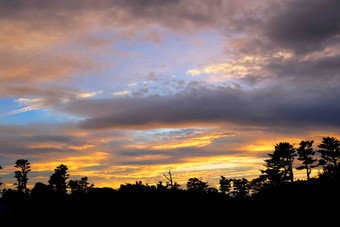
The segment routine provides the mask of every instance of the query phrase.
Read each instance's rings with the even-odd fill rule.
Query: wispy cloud
[[[137,83],[132,83],[127,85],[129,86],[127,87],[132,87],[137,85]]]
[[[15,110],[13,110],[3,114],[3,116],[8,116],[26,112],[34,110],[36,110],[44,108],[46,106],[43,98],[36,98],[32,99],[26,98],[21,98],[14,100],[17,102],[19,106],[25,106]]]
[[[131,91],[127,90],[123,90],[125,91],[121,91],[112,93],[112,95],[125,95],[131,93]]]
[[[292,58],[294,55],[293,53],[287,50],[282,50],[266,55],[249,55],[243,56],[237,59],[234,59],[230,61],[212,64],[208,65],[202,69],[193,69],[187,70],[186,75],[192,76],[207,75],[212,75],[208,80],[213,82],[224,81],[231,79],[237,79],[242,78],[250,74],[260,74],[264,76],[268,74],[264,69],[267,64],[275,60],[285,62]]]
[[[186,75],[197,76],[203,73],[199,70],[195,69],[189,69],[191,70],[187,70]]]
[[[103,93],[103,91],[101,90],[94,92],[88,92],[82,93],[77,96],[80,98],[88,98],[93,97],[99,94]]]
[[[155,150],[161,149],[159,150],[166,149],[175,149],[189,147],[203,147],[208,145],[212,143],[216,140],[220,138],[224,138],[229,136],[231,136],[226,134],[220,133],[215,133],[217,132],[213,133],[197,137],[189,138],[191,139],[186,139],[182,141],[173,143],[169,143],[153,146],[152,149],[157,149]]]
[[[72,93],[65,95],[60,94],[59,93],[60,97],[55,97],[57,96],[51,97],[47,96],[45,97],[31,98],[21,97],[17,99],[14,100],[16,104],[21,108],[13,110],[2,114],[3,117],[17,114],[40,109],[47,108],[54,106],[56,106],[62,103],[64,104],[68,103],[71,99],[85,99],[93,97],[103,93],[103,92],[104,91],[100,90],[99,91],[91,92],[76,93]],[[54,94],[57,95],[59,94]]]

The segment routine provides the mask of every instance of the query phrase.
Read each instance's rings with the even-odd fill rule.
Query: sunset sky
[[[85,176],[98,187],[117,187],[124,183],[132,183],[138,180],[151,184],[167,180],[161,175],[171,169],[175,181],[183,185],[190,177],[199,177],[215,187],[221,175],[231,178],[253,178],[258,176],[268,153],[272,153],[276,143],[285,141],[298,145],[301,140],[314,139],[317,146],[323,136],[340,136],[340,2],[331,0],[98,0],[0,0],[0,164],[3,168],[0,172],[1,181],[9,188],[14,182],[14,162],[18,159],[28,159],[31,164],[28,183],[31,187],[37,182],[47,183],[57,164],[68,165],[71,180]],[[295,170],[295,176],[305,177],[304,171]]]

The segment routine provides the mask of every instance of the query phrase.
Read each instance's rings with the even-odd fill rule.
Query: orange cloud
[[[234,135],[229,135],[222,132],[210,132],[200,136],[196,136],[189,138],[181,138],[181,136],[177,136],[174,140],[175,141],[165,142],[157,142],[157,140],[154,142],[150,144],[137,144],[127,145],[124,147],[128,148],[147,149],[158,150],[162,150],[175,149],[189,147],[203,147],[208,145],[212,143],[216,140],[222,138],[228,137]]]
[[[231,135],[224,135],[226,134],[215,132],[217,133],[213,133],[199,137],[194,137],[189,139],[185,139],[182,141],[175,143],[169,143],[160,145],[152,146],[152,149],[158,150],[167,149],[174,149],[188,147],[201,147],[206,146],[210,144],[215,140],[221,138],[229,137]]]
[[[89,144],[85,144],[87,145],[75,146],[69,146],[70,149],[81,150],[91,148],[95,146],[96,145]]]
[[[57,159],[53,161],[47,161],[49,160],[38,162],[39,163],[34,163],[34,171],[53,171],[58,165],[63,164],[68,166],[70,170],[75,171],[84,167],[88,167],[101,165],[101,161],[102,161],[108,158],[109,154],[104,152],[96,152],[83,156],[73,156],[62,158]],[[32,167],[33,169],[33,164]]]

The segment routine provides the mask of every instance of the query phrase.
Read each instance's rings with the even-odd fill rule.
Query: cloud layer
[[[323,85],[320,89],[316,86],[307,88],[302,84],[291,86],[281,86],[277,84],[265,88],[248,90],[239,89],[228,87],[206,87],[204,83],[192,83],[188,85],[185,92],[164,96],[149,96],[141,98],[130,97],[126,98],[86,100],[75,100],[67,105],[63,110],[69,113],[88,118],[79,123],[79,127],[85,129],[132,129],[167,128],[189,126],[219,125],[224,123],[229,124],[274,127],[338,127],[340,122],[337,117],[340,110],[334,103],[338,102],[340,95],[336,87],[331,86],[325,91]]]

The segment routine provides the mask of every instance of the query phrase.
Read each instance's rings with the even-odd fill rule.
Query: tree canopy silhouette
[[[3,184],[0,180],[0,186],[3,185]],[[0,169],[1,171],[2,167],[0,164]],[[0,177],[0,179],[1,179],[1,178]]]
[[[208,184],[209,183],[201,180],[202,179],[194,178],[190,178],[187,182],[187,189],[188,191],[197,192],[205,192],[209,186]]]
[[[340,144],[339,140],[333,137],[324,137],[321,144],[318,145],[319,149],[318,152],[321,153],[321,158],[322,158],[319,163],[324,166],[324,171],[328,174],[340,173],[339,172],[340,163],[339,165],[340,155]]]
[[[66,165],[60,164],[62,165],[57,166],[54,173],[50,176],[49,183],[49,184],[53,190],[57,192],[57,194],[63,195],[61,194],[66,194],[67,188],[67,184],[66,180],[69,178],[69,174],[67,174],[68,168]]]
[[[312,157],[315,155],[315,150],[314,152],[312,145],[313,147],[314,140],[308,140],[306,141],[302,141],[300,142],[300,146],[297,150],[298,154],[299,155],[298,160],[302,161],[302,166],[297,167],[298,171],[299,170],[307,169],[306,170],[307,181],[308,179],[309,181],[312,168],[314,168],[318,166],[316,163],[316,165],[312,165],[317,162],[317,159]]]
[[[220,186],[220,190],[223,194],[227,194],[229,193],[231,189],[231,185],[232,179],[227,179],[226,177],[222,176],[220,176],[220,180],[219,182]]]
[[[72,193],[85,193],[89,190],[94,187],[94,184],[90,184],[87,177],[83,177],[79,180],[70,180],[68,184],[70,188]]]
[[[20,170],[16,171],[15,172],[15,177],[17,180],[17,186],[18,192],[26,192],[27,190],[27,184],[28,180],[27,173],[31,171],[31,167],[29,162],[27,161],[29,160],[22,159],[18,159],[16,162],[14,167],[18,168]]]
[[[251,186],[249,181],[247,179],[243,178],[241,179],[234,179],[232,180],[233,184],[233,195],[237,198],[244,198],[248,196],[250,191]]]
[[[287,142],[279,142],[281,143],[275,145],[275,149],[273,153],[274,154],[267,154],[271,157],[268,159],[264,160],[265,162],[264,166],[268,168],[260,171],[267,177],[267,179],[274,183],[284,182],[289,181],[293,182],[294,177],[293,176],[293,167],[292,167],[295,156],[296,148],[295,150],[294,146]]]

